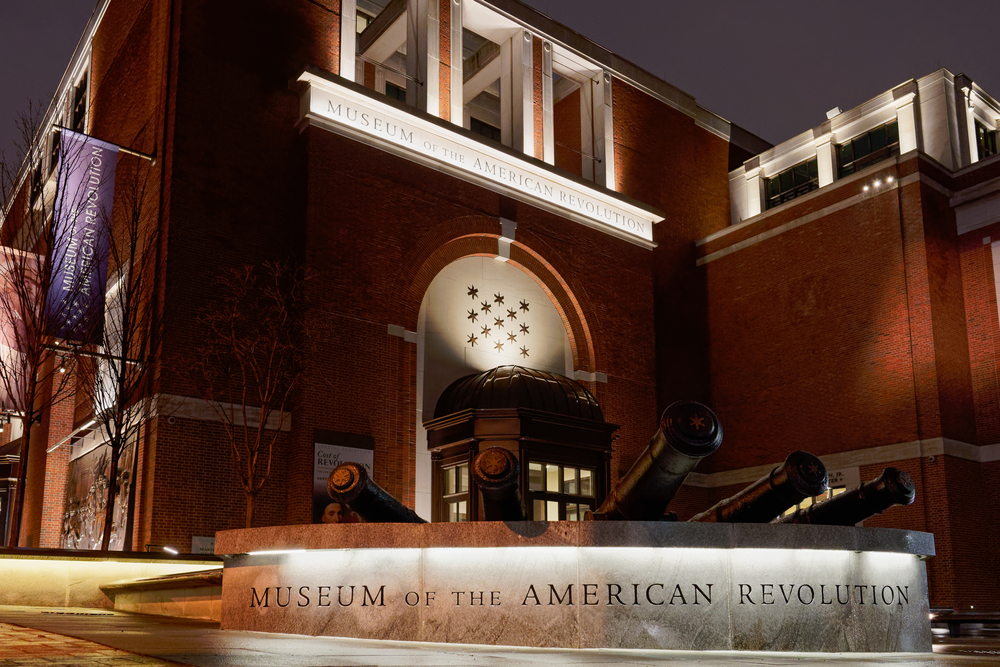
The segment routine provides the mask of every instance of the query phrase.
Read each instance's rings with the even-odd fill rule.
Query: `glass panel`
[[[580,469],[580,488],[579,495],[590,497],[594,496],[593,480],[592,475],[592,471],[583,469]]]
[[[886,126],[887,136],[887,141],[889,145],[899,143],[898,128],[898,122],[893,122]]]
[[[532,509],[532,519],[538,521],[545,520],[545,501],[538,499],[534,499]]]
[[[456,492],[456,468],[450,468],[445,471],[445,495],[450,495]]]
[[[529,490],[543,490],[543,483],[544,479],[543,472],[543,464],[531,462],[529,465]]]
[[[458,467],[459,474],[458,485],[458,491],[467,491],[469,487],[469,468],[467,464]]]
[[[846,165],[853,162],[853,145],[849,142],[840,146],[839,147],[839,161],[841,165]]]
[[[809,175],[809,163],[802,163],[793,167],[794,179],[796,186],[804,184],[810,180]]]
[[[780,183],[780,188],[782,192],[792,189],[794,186],[794,178],[791,170],[786,170],[778,175]]]
[[[458,507],[458,521],[467,521],[467,501],[462,501],[457,503]]]
[[[855,159],[868,155],[871,151],[871,142],[868,134],[857,137],[853,142],[852,141]]]
[[[548,464],[546,467],[546,491],[555,492],[559,492],[559,465]]]
[[[874,152],[885,148],[887,144],[886,128],[883,127],[872,130],[869,134],[871,142],[871,151]]]
[[[546,515],[547,520],[551,521],[555,521],[559,520],[559,503],[556,501],[546,501]]]
[[[832,489],[832,495],[835,496],[846,491],[846,487],[836,487]]]
[[[577,480],[577,468],[563,467],[563,493],[578,495],[577,487],[578,489]]]
[[[813,498],[809,497],[805,499],[799,504],[800,509],[801,508],[806,508],[810,507],[813,503]]]
[[[814,159],[807,162],[808,168],[808,174],[810,180],[814,180],[818,178],[818,159]]]
[[[767,197],[770,198],[774,197],[779,194],[780,191],[778,186],[779,184],[778,179],[772,178],[771,179],[767,179],[766,183]]]
[[[569,502],[566,506],[566,521],[577,521],[582,519],[582,518],[578,509],[580,506]]]

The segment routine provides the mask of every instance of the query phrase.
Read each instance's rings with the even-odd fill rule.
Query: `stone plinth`
[[[216,541],[217,554],[227,554],[222,589],[222,627],[228,629],[397,640],[547,647],[805,651],[924,652],[932,650],[924,557],[935,554],[932,535],[908,531],[816,526],[609,522],[479,522],[463,524],[367,524],[291,526],[221,532]]]

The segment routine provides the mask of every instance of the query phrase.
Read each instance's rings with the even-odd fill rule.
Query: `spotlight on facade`
[[[881,183],[881,180],[875,180],[874,183],[874,187],[876,188],[880,187]]]
[[[866,192],[868,192],[870,188],[868,187],[870,186],[866,185],[863,187],[863,191]]]
[[[892,176],[887,176],[886,181],[887,184],[891,184],[893,181],[894,180]]]

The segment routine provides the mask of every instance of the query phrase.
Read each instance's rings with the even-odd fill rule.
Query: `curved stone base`
[[[221,532],[217,535],[217,553],[232,555],[225,563],[222,596],[222,628],[229,629],[398,640],[544,647],[845,652],[930,652],[931,638],[924,557],[934,555],[933,538],[927,534],[900,530],[785,525],[583,522],[465,523],[461,524],[365,524],[292,526]]]

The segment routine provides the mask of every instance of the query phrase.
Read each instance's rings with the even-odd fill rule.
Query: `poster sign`
[[[352,434],[317,430],[314,434],[314,475],[313,498],[313,523],[354,523],[361,522],[360,518],[348,508],[332,500],[327,491],[327,481],[331,472],[342,463],[353,462],[364,466],[369,475],[373,473],[374,438]]]
[[[50,333],[57,338],[88,343],[99,343],[103,321],[103,299],[107,278],[108,230],[111,217],[118,147],[66,129],[61,131],[57,189],[54,207],[54,240],[52,258],[52,274],[46,301],[46,316]]]

